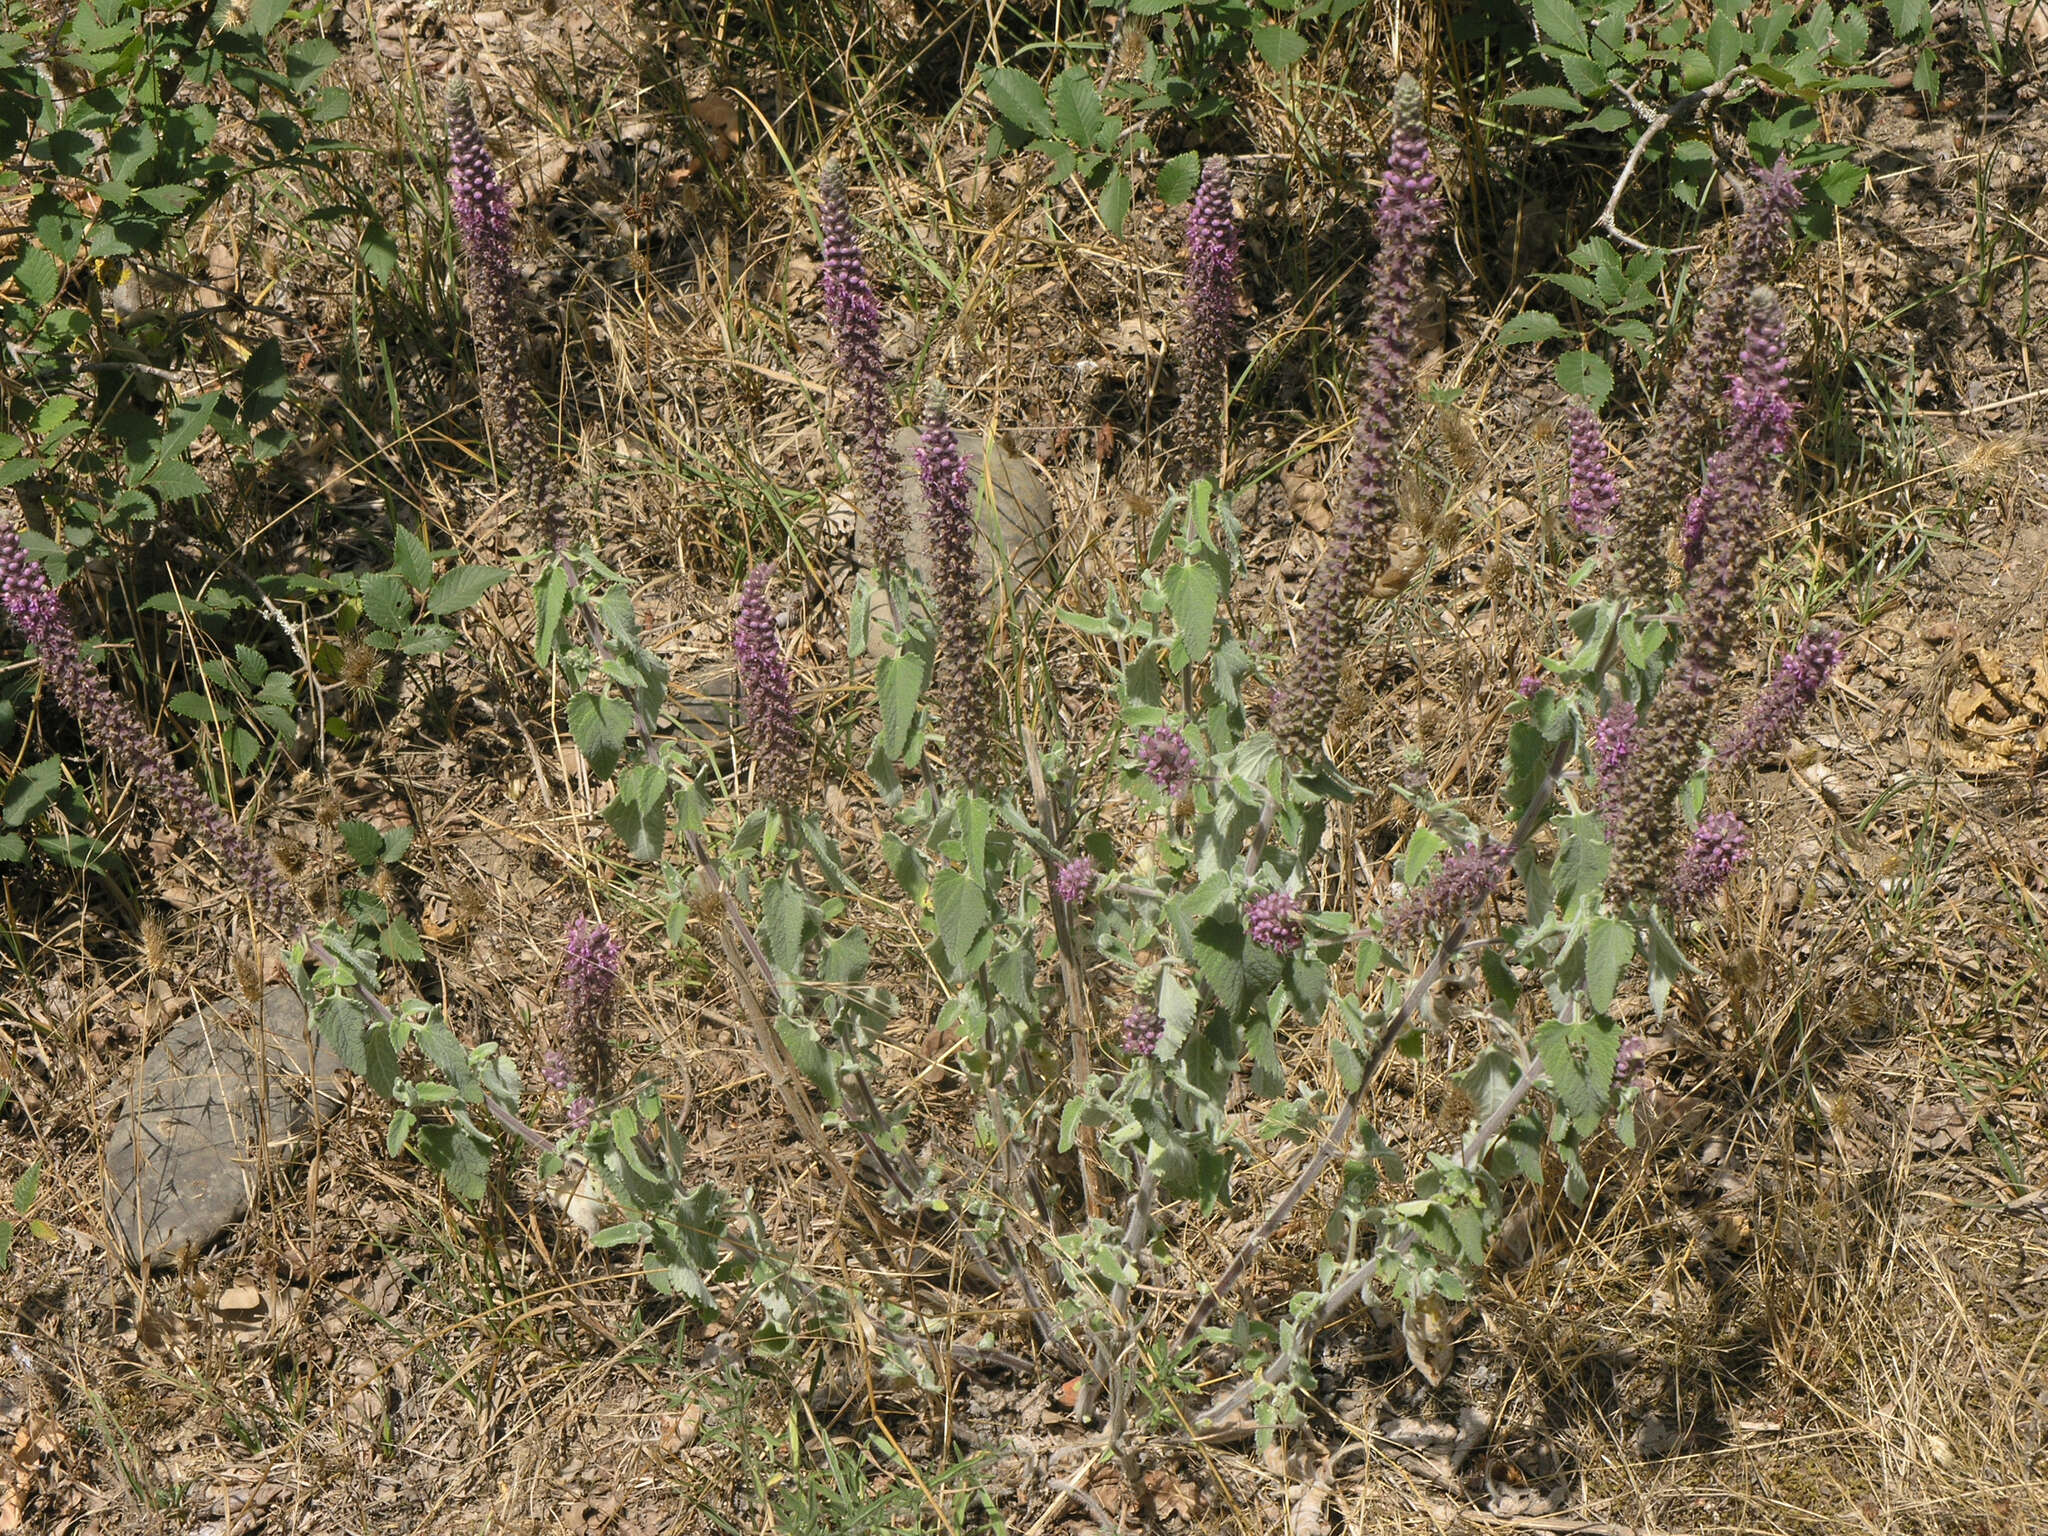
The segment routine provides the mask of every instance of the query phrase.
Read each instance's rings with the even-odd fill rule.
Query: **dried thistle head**
[[[260,964],[252,952],[245,949],[237,949],[231,953],[230,965],[237,990],[252,1007],[260,1003],[264,989]]]
[[[330,784],[321,794],[316,804],[314,815],[316,823],[324,829],[331,831],[337,828],[343,818],[343,803],[337,790]]]
[[[358,708],[371,702],[383,688],[388,663],[385,655],[355,635],[343,641],[338,676],[339,681],[350,708]]]
[[[140,950],[145,969],[153,979],[161,978],[167,974],[171,956],[170,938],[166,925],[158,915],[150,912],[142,918],[139,931]]]

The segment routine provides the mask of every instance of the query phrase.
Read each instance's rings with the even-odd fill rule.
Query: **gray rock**
[[[132,1096],[122,1104],[106,1151],[103,1199],[117,1245],[130,1263],[162,1266],[203,1248],[250,1210],[260,1160],[290,1160],[311,1129],[339,1106],[344,1070],[325,1043],[312,1034],[303,1004],[291,986],[279,984],[265,991],[257,1020],[239,1000],[214,1003],[183,1019],[145,1056]]]
[[[977,515],[977,552],[985,577],[997,577],[1006,589],[1018,581],[1042,593],[1050,592],[1056,578],[1057,520],[1049,488],[1033,461],[1009,448],[1000,437],[986,440],[977,434],[955,434],[974,496]],[[895,435],[894,444],[903,464],[907,562],[923,577],[929,579],[923,493],[915,458],[920,436],[914,427],[904,427]]]

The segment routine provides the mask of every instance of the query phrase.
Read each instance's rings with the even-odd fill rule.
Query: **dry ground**
[[[2032,283],[2048,276],[2048,115],[2024,44],[1990,77],[1960,13],[1948,23],[1954,105],[1931,115],[1905,90],[1874,96],[1846,122],[1874,188],[1790,277],[1808,403],[1762,630],[1770,653],[1816,616],[1850,632],[1849,665],[1790,764],[1756,782],[1758,847],[1702,941],[1702,969],[1657,1037],[1647,1151],[1605,1148],[1585,1211],[1548,1196],[1520,1212],[1433,1385],[1373,1316],[1323,1342],[1326,1413],[1268,1453],[1139,1435],[1157,1517],[1166,1531],[2033,1532],[2048,1521],[2048,805],[2048,466]],[[801,571],[791,629],[828,769],[859,728],[843,637],[848,535],[806,193],[827,150],[851,161],[900,365],[936,377],[1046,469],[1073,562],[1071,602],[1128,580],[1133,534],[1160,491],[1179,217],[1142,203],[1119,241],[1025,171],[980,167],[978,114],[953,105],[981,49],[1017,46],[975,18],[884,4],[865,19],[903,68],[844,109],[822,107],[764,43],[711,47],[683,12],[604,4],[476,12],[407,0],[350,9],[337,30],[361,105],[352,127],[405,259],[384,292],[292,230],[288,209],[251,195],[194,242],[217,282],[268,282],[314,400],[290,472],[239,489],[252,559],[377,558],[399,514],[476,557],[509,560],[523,536],[483,463],[439,194],[438,82],[459,65],[478,83],[521,196],[538,331],[597,539],[635,580],[653,643],[689,678],[717,664],[733,574],[768,554]],[[1136,1503],[1041,1380],[960,1382],[952,1408],[876,1386],[858,1355],[819,1348],[788,1368],[748,1368],[742,1332],[677,1316],[524,1187],[482,1219],[449,1206],[422,1168],[388,1160],[374,1103],[338,1116],[309,1167],[271,1170],[256,1214],[214,1251],[143,1286],[107,1257],[97,1162],[125,1073],[190,1002],[231,993],[248,932],[205,863],[125,809],[110,832],[139,854],[159,943],[101,889],[45,872],[7,895],[23,974],[6,978],[4,1164],[41,1159],[49,1243],[22,1238],[0,1283],[0,1529],[94,1532],[973,1530],[1136,1529]],[[547,1038],[557,941],[570,913],[601,910],[627,937],[626,1054],[667,1083],[707,1174],[748,1195],[774,1234],[827,1273],[855,1262],[836,1235],[836,1190],[787,1123],[700,931],[664,934],[672,892],[607,850],[594,791],[527,664],[530,612],[515,583],[476,611],[460,663],[359,714],[357,740],[259,786],[257,810],[317,894],[348,868],[333,828],[342,814],[419,832],[391,891],[430,942],[413,982],[530,1060]],[[1340,753],[1367,793],[1338,825],[1323,902],[1367,910],[1404,828],[1391,774],[1424,771],[1440,792],[1485,796],[1515,681],[1557,643],[1565,549],[1547,376],[1488,344],[1581,208],[1587,177],[1550,161],[1479,177],[1443,142],[1462,200],[1434,381],[1458,388],[1419,442],[1401,582],[1372,620]],[[1234,457],[1256,578],[1235,600],[1251,618],[1280,623],[1329,521],[1322,480],[1342,442],[1364,260],[1362,185],[1305,173],[1288,154],[1304,129],[1332,151],[1369,151],[1393,68],[1446,69],[1427,8],[1361,31],[1385,67],[1294,99],[1255,93],[1239,191],[1256,275]],[[1371,1112],[1385,1134],[1441,1142],[1461,1116],[1438,1066],[1392,1070]],[[1275,1297],[1312,1263],[1313,1210],[1259,1276]],[[1190,1267],[1213,1269],[1229,1219],[1181,1229]],[[861,842],[867,808],[826,791],[842,837]],[[925,1070],[921,1022],[904,1020],[902,1084]],[[1314,1036],[1291,1041],[1292,1072],[1325,1075]],[[1285,1173],[1266,1166],[1242,1181],[1246,1210]],[[1084,683],[1088,657],[1055,653],[1053,674]],[[1114,724],[1077,703],[1077,734]],[[933,1091],[935,1122],[967,1112]]]

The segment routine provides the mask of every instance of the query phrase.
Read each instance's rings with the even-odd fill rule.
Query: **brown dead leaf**
[[[0,1534],[25,1529],[29,1510],[39,1485],[44,1481],[71,1437],[55,1420],[33,1412],[16,1432],[8,1447],[5,1465],[0,1467]]]

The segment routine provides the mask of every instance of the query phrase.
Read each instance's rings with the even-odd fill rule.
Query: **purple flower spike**
[[[1401,942],[1412,943],[1428,931],[1443,931],[1480,904],[1499,887],[1513,861],[1513,847],[1508,842],[1473,844],[1444,858],[1428,883],[1410,892],[1387,920],[1387,931]]]
[[[42,565],[30,555],[13,526],[0,522],[0,611],[35,649],[44,678],[61,704],[78,722],[89,740],[125,771],[170,818],[209,844],[232,880],[259,913],[283,931],[295,931],[302,916],[297,895],[264,849],[216,806],[197,782],[184,772],[135,709],[84,656],[80,639],[59,593],[50,584]]]
[[[1241,253],[1239,234],[1232,209],[1229,161],[1221,155],[1205,162],[1187,223],[1188,259],[1185,276],[1186,308],[1180,347],[1182,401],[1180,429],[1189,472],[1198,477],[1215,473],[1229,358],[1237,343]]]
[[[1694,476],[1699,455],[1714,425],[1714,414],[1737,362],[1751,290],[1771,278],[1793,216],[1805,198],[1797,172],[1784,160],[1757,175],[1736,228],[1731,256],[1701,301],[1688,346],[1663,393],[1620,507],[1613,553],[1622,590],[1641,606],[1661,607],[1668,592],[1669,574],[1665,545],[1670,522]]]
[[[1087,900],[1095,887],[1098,875],[1091,856],[1083,855],[1061,865],[1055,874],[1054,889],[1058,899],[1070,906],[1077,905]]]
[[[1178,801],[1190,792],[1196,771],[1196,760],[1192,748],[1179,730],[1161,724],[1138,738],[1136,752],[1141,770],[1171,800]]]
[[[566,1055],[561,1049],[550,1049],[543,1056],[542,1079],[550,1089],[559,1094],[567,1093],[574,1085],[574,1078]]]
[[[1299,909],[1292,894],[1282,891],[1265,894],[1246,904],[1244,911],[1246,929],[1253,942],[1278,954],[1290,954],[1301,947],[1303,935],[1298,919]]]
[[[902,565],[905,520],[898,455],[893,442],[893,420],[880,334],[881,313],[852,222],[843,170],[835,162],[824,170],[819,208],[822,264],[820,287],[827,318],[837,345],[840,371],[850,397],[851,435],[870,498],[870,532],[875,564],[885,570]]]
[[[1744,766],[1779,752],[1805,717],[1840,658],[1840,639],[1831,631],[1815,631],[1801,639],[1732,730],[1721,740],[1715,755],[1733,769]]]
[[[1533,698],[1544,687],[1544,678],[1538,674],[1532,674],[1523,677],[1517,684],[1517,694],[1525,700]]]
[[[521,287],[510,263],[512,215],[473,109],[467,85],[457,81],[447,92],[451,205],[462,247],[471,325],[485,406],[497,439],[511,463],[515,493],[554,551],[566,549],[568,534],[559,461],[543,444],[538,430],[539,402],[523,374],[523,344],[516,321]]]
[[[1588,536],[1604,536],[1612,531],[1611,516],[1618,502],[1618,492],[1597,418],[1582,400],[1575,397],[1566,408],[1569,445],[1569,484],[1568,511],[1575,529]]]
[[[1430,165],[1422,89],[1406,74],[1395,85],[1392,132],[1376,221],[1380,244],[1373,280],[1359,418],[1342,505],[1307,593],[1301,615],[1298,646],[1290,676],[1275,696],[1272,719],[1277,740],[1290,755],[1302,761],[1318,755],[1337,708],[1344,659],[1358,636],[1357,609],[1387,558],[1389,536],[1397,518],[1396,488],[1427,261],[1445,212]]]
[[[1673,908],[1680,912],[1695,911],[1721,887],[1746,851],[1749,836],[1742,822],[1731,813],[1716,813],[1703,817],[1694,833],[1693,839],[1671,880],[1667,891]]]
[[[1646,1037],[1639,1035],[1630,1035],[1623,1040],[1617,1054],[1614,1084],[1619,1088],[1629,1087],[1636,1083],[1641,1076],[1648,1060],[1649,1042]]]
[[[1591,732],[1597,784],[1603,799],[1610,799],[1622,778],[1634,744],[1637,722],[1637,712],[1634,705],[1626,699],[1617,699],[1595,723]]]
[[[602,1096],[609,1086],[615,990],[622,950],[606,926],[579,916],[572,920],[565,933],[559,992],[564,1024],[564,1042],[561,1053],[570,1081],[586,1095]]]
[[[1154,1053],[1163,1034],[1164,1022],[1157,1010],[1149,1004],[1141,1002],[1129,1009],[1123,1024],[1121,1045],[1126,1054],[1135,1057],[1149,1057]]]
[[[1637,734],[1627,773],[1617,789],[1610,887],[1622,897],[1639,897],[1659,890],[1675,858],[1676,796],[1694,770],[1720,685],[1753,603],[1755,570],[1764,546],[1769,496],[1789,440],[1792,408],[1787,392],[1782,312],[1771,289],[1758,288],[1751,294],[1749,327],[1729,394],[1730,418],[1727,442],[1710,463],[1702,486],[1699,558],[1686,583],[1681,645]]]
[[[986,652],[987,630],[981,607],[981,578],[976,556],[976,530],[969,485],[954,432],[949,423],[942,391],[932,390],[922,421],[917,460],[924,494],[932,592],[940,634],[935,683],[953,769],[964,782],[985,787],[995,766],[992,689]]]
[[[767,562],[753,568],[742,587],[732,636],[753,763],[765,799],[792,814],[803,799],[807,775],[804,735],[792,702],[792,687],[766,590],[775,566]]]

